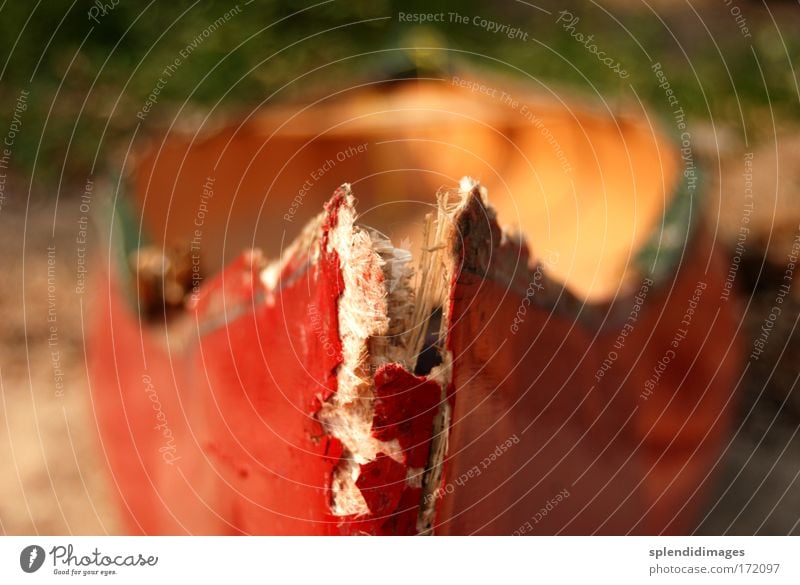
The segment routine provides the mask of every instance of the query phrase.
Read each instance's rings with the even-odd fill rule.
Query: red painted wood
[[[445,483],[435,530],[439,534],[567,534],[684,533],[691,531],[707,495],[706,489],[725,440],[740,355],[736,341],[737,306],[720,300],[724,272],[720,254],[705,233],[693,238],[693,261],[681,267],[673,282],[649,292],[632,329],[620,347],[618,337],[635,303],[628,296],[615,307],[623,319],[617,326],[577,319],[577,307],[566,292],[533,271],[508,269],[509,259],[518,259],[526,266],[526,252],[500,242],[497,228],[476,199],[461,220],[463,266],[453,288],[449,345],[454,364],[452,399],[454,409]],[[706,285],[685,336],[674,349],[674,337],[699,281]],[[675,354],[653,393],[645,399],[641,394],[659,359],[672,350]],[[611,352],[617,357],[604,376],[594,378]],[[703,271],[707,257],[712,258],[708,274]]]
[[[701,233],[693,242],[694,261],[683,266],[667,289],[651,290],[623,347],[614,346],[633,300],[624,298],[614,310],[624,318],[617,326],[575,317],[582,308],[550,281],[540,292],[537,274],[526,269],[528,252],[500,239],[499,230],[482,209],[474,207],[461,218],[463,264],[453,288],[449,339],[454,379],[448,395],[453,413],[445,478],[436,519],[437,534],[682,533],[689,530],[702,507],[706,484],[726,436],[730,398],[736,375],[735,306],[719,301],[723,269],[712,241]],[[202,288],[191,312],[165,326],[140,323],[111,278],[96,280],[90,353],[93,402],[112,476],[129,532],[152,534],[414,534],[422,492],[404,481],[409,468],[422,467],[429,448],[438,387],[391,364],[376,372],[375,437],[400,441],[405,459],[402,463],[383,455],[363,467],[357,483],[372,513],[364,518],[337,518],[330,513],[331,475],[343,452],[339,441],[327,435],[315,416],[322,402],[336,391],[336,369],[342,358],[338,339],[337,300],[343,288],[337,256],[324,245],[343,197],[339,192],[328,206],[319,255],[300,253],[286,265],[276,290],[269,290],[259,277],[265,261],[250,251]],[[656,364],[667,351],[699,280],[706,283],[690,328],[655,390],[644,400],[641,393]],[[618,356],[599,382],[594,378],[611,350]],[[697,259],[711,258],[709,273]],[[524,305],[524,318],[511,328]]]
[[[202,374],[190,353],[169,347],[170,338],[192,343],[184,333],[140,322],[113,279],[99,271],[94,278],[94,298],[88,315],[91,329],[88,353],[92,404],[109,467],[111,488],[119,500],[119,508],[126,531],[132,534],[224,534],[234,531],[219,510],[215,474],[198,442],[198,436],[204,435],[202,405],[198,399],[198,382]]]
[[[328,216],[319,236],[318,249],[300,253],[287,264],[275,290],[268,289],[259,277],[265,265],[259,253],[249,251],[203,288],[184,322],[164,329],[140,325],[111,283],[97,314],[110,317],[96,321],[92,345],[94,399],[114,481],[118,487],[130,531],[149,533],[334,534],[414,534],[422,490],[405,485],[409,466],[425,467],[436,400],[415,401],[430,385],[394,365],[377,372],[380,399],[374,434],[388,440],[398,438],[407,460],[401,464],[384,455],[363,467],[358,483],[372,513],[364,518],[334,517],[330,511],[332,472],[342,456],[342,443],[326,433],[316,416],[323,402],[337,390],[336,372],[342,358],[338,331],[337,302],[343,286],[336,253],[327,249],[327,233],[334,225],[345,194],[338,192],[327,206]],[[179,459],[170,465],[161,461],[149,397],[142,391],[141,372],[146,372],[159,392],[160,406],[168,417]],[[172,332],[182,342],[171,352],[161,340]]]

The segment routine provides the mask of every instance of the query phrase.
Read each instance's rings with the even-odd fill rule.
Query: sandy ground
[[[116,534],[119,529],[106,475],[103,455],[92,412],[84,360],[80,299],[74,294],[75,274],[74,242],[77,227],[74,218],[75,200],[61,203],[53,233],[54,204],[33,204],[26,214],[23,187],[9,193],[0,215],[0,265],[3,277],[0,286],[0,501],[0,531],[7,534]],[[48,246],[55,246],[55,272],[48,275]],[[50,345],[51,326],[55,326],[56,344]],[[54,296],[55,305],[49,306],[48,288]]]

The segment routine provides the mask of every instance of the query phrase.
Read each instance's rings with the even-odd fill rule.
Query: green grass
[[[545,13],[519,2],[489,3],[472,1],[445,3],[414,1],[331,2],[289,17],[311,3],[255,0],[208,36],[171,75],[138,133],[146,134],[169,123],[180,110],[182,118],[212,109],[221,113],[248,111],[277,91],[272,100],[292,99],[318,93],[320,87],[335,89],[363,79],[402,69],[403,53],[391,50],[414,42],[451,48],[436,57],[441,66],[459,60],[521,76],[519,70],[543,83],[624,100],[636,94],[667,118],[670,113],[646,55],[661,62],[691,122],[711,119],[740,127],[743,120],[750,135],[769,118],[770,107],[780,120],[795,120],[800,112],[796,84],[790,64],[800,56],[797,18],[779,20],[789,58],[771,20],[753,3],[741,4],[754,36],[744,40],[731,16],[721,7],[703,14],[721,53],[695,15],[686,11],[666,15],[663,22],[647,9],[609,14],[591,3],[575,4],[571,11],[582,19],[575,29],[594,36],[594,43],[631,72],[623,81]],[[165,69],[193,39],[236,4],[212,1],[142,3],[120,0],[117,6],[93,24],[86,15],[93,3],[78,1],[71,10],[68,2],[6,2],[0,12],[0,54],[6,64],[0,85],[5,120],[0,122],[1,136],[21,88],[30,91],[29,107],[13,149],[13,163],[18,172],[48,184],[61,178],[82,183],[88,174],[113,170],[141,120],[136,117]],[[470,17],[477,15],[526,30],[529,41],[510,40],[475,26],[445,22],[421,26],[397,22],[396,12],[457,12]],[[537,4],[557,12],[551,1]],[[350,56],[377,51],[374,55]]]

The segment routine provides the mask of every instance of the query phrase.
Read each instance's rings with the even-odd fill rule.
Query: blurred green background
[[[453,59],[561,85],[611,98],[644,100],[668,116],[666,100],[650,68],[650,59],[660,61],[692,123],[701,120],[730,125],[741,136],[756,137],[770,118],[796,119],[798,88],[792,65],[800,54],[800,36],[793,34],[800,16],[796,3],[780,2],[765,6],[756,2],[695,1],[691,5],[678,2],[496,2],[368,1],[290,2],[286,0],[253,0],[249,5],[240,0],[238,13],[203,39],[168,80],[139,131],[171,124],[177,113],[179,123],[189,123],[211,110],[227,114],[247,111],[276,92],[271,101],[298,98],[315,87],[333,88],[399,68],[403,53],[393,50],[415,44],[451,48],[433,55],[440,66]],[[0,14],[0,54],[4,55],[0,88],[5,117],[10,118],[19,91],[30,91],[29,106],[13,152],[15,169],[39,183],[57,180],[82,182],[89,173],[115,163],[117,150],[127,144],[139,121],[136,116],[164,71],[197,36],[238,4],[215,1],[134,2],[127,0],[4,2]],[[421,25],[399,22],[398,12],[441,12],[481,17],[520,28],[530,35],[526,43],[475,26],[446,22]],[[622,80],[556,23],[557,12],[566,9],[581,19],[575,30],[594,35],[594,42],[621,63],[631,76]],[[749,37],[743,35],[740,23],[745,22]]]

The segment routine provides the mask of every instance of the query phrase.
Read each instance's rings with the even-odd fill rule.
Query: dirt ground
[[[6,192],[7,198],[0,214],[0,265],[3,277],[0,299],[0,470],[0,530],[5,534],[117,534],[119,529],[92,410],[83,351],[82,314],[89,309],[74,292],[76,260],[74,256],[76,231],[75,201],[61,201],[53,231],[55,204],[34,203],[26,209],[27,186],[22,185]],[[48,246],[55,249],[54,272],[48,273]]]

